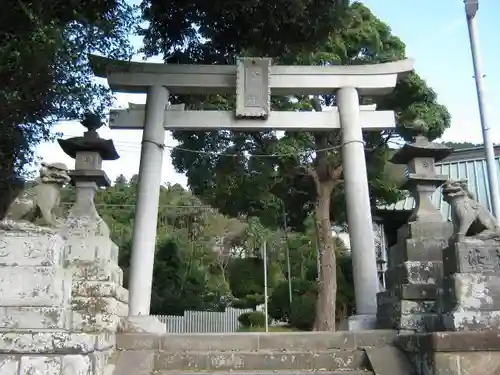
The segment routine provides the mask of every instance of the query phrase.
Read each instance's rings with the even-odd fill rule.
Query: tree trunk
[[[319,241],[321,266],[316,314],[314,330],[319,331],[335,331],[336,319],[335,321],[336,299],[337,286],[336,273],[336,264],[335,245],[332,233],[330,218],[330,206],[331,196],[334,185],[334,181],[317,181],[317,186],[316,219],[317,232],[319,237]]]

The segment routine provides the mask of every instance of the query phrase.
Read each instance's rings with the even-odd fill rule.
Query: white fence
[[[237,318],[243,313],[253,311],[250,309],[241,309],[227,308],[225,312],[199,311],[185,311],[183,316],[157,315],[156,316],[160,321],[166,324],[166,329],[168,333],[214,333],[235,332],[239,329],[240,325]]]

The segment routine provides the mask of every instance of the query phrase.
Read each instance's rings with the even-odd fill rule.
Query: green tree
[[[467,149],[468,148],[481,147],[482,145],[469,142],[444,142],[445,145],[449,147],[451,147],[455,150]]]
[[[345,220],[345,210],[339,132],[333,131],[328,133],[290,132],[279,138],[275,132],[213,132],[173,132],[181,147],[172,152],[173,163],[178,172],[186,173],[189,185],[193,192],[226,214],[236,217],[243,215],[259,217],[263,224],[279,226],[283,204],[287,209],[290,227],[300,228],[308,213],[314,212],[320,248],[321,266],[316,323],[317,330],[335,330],[336,260],[336,250],[331,231],[331,222]],[[190,49],[177,53],[186,62],[202,63],[232,59],[238,54],[248,54],[272,56],[276,63],[324,65],[335,64],[374,64],[405,58],[405,44],[392,34],[389,27],[375,16],[362,4],[354,2],[325,39],[299,51],[292,49],[286,53],[286,42],[274,50],[267,45],[242,37],[230,55],[211,51],[195,55]],[[389,155],[388,144],[395,137],[409,139],[411,135],[406,126],[419,117],[429,125],[429,138],[435,139],[449,126],[450,117],[445,107],[438,103],[436,95],[416,73],[411,73],[399,83],[392,94],[381,98],[361,98],[363,104],[376,103],[379,109],[393,109],[396,113],[398,126],[396,130],[365,133],[370,191],[373,204],[394,201],[399,197],[395,184],[383,173]],[[290,110],[318,110],[335,104],[335,95],[318,97],[273,98],[273,109]],[[205,98],[172,97],[173,101],[183,101],[192,109],[231,109],[235,98],[216,96]],[[153,53],[160,52],[150,38],[145,38],[146,48]],[[183,152],[181,148],[204,151],[200,154]],[[260,154],[273,154],[277,157],[256,157]],[[200,27],[200,35],[204,36],[204,29]],[[222,152],[231,156],[217,154]]]
[[[295,51],[300,51],[324,40],[339,23],[347,8],[349,0],[246,0],[242,1],[224,0],[207,1],[201,0],[176,0],[168,2],[157,0],[143,0],[141,4],[142,16],[149,23],[140,33],[144,38],[144,50],[148,56],[162,55],[171,62],[193,59],[202,60],[208,63],[216,62],[225,63],[233,60],[235,55],[250,47],[263,51],[272,52],[271,56],[278,56]]]
[[[127,38],[136,21],[134,9],[123,0],[97,0],[93,2],[60,0],[21,1],[7,0],[2,3],[2,11],[0,15],[0,80],[2,84],[0,91],[0,127],[2,134],[0,141],[0,189],[9,190],[10,181],[23,173],[25,166],[34,160],[34,147],[39,143],[51,138],[51,125],[58,120],[79,118],[86,111],[93,111],[103,115],[111,103],[112,97],[108,89],[94,81],[87,59],[88,52],[100,54],[113,58],[128,59],[133,51]]]
[[[160,191],[160,208],[157,232],[157,244],[155,256],[151,311],[160,314],[181,314],[185,309],[208,310],[218,310],[224,308],[230,301],[229,284],[226,279],[227,256],[218,250],[215,239],[222,237],[236,226],[235,221],[220,214],[214,209],[205,205],[198,199],[179,185],[164,185]],[[112,240],[120,247],[119,264],[124,272],[124,282],[127,287],[136,198],[137,178],[133,177],[128,181],[121,175],[111,187],[97,191],[95,199],[97,210],[110,228]],[[74,188],[68,187],[63,189],[62,200],[67,210],[74,201]]]
[[[268,305],[269,315],[276,320],[286,322],[290,322],[290,318],[291,306],[289,298],[289,284],[287,280],[277,285],[269,299],[269,307]],[[310,294],[316,297],[317,291],[317,286],[315,282],[302,279],[291,279],[292,295],[292,301],[306,294]],[[314,324],[314,320],[312,317],[312,321]]]

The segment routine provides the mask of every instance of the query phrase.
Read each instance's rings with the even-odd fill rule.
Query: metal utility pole
[[[484,88],[481,58],[478,50],[478,46],[476,24],[476,16],[478,9],[478,0],[464,0],[466,17],[468,28],[474,74],[479,112],[482,129],[484,147],[485,151],[489,188],[493,213],[500,226],[500,195],[494,147],[491,132],[491,128],[488,124],[486,105],[484,98]]]
[[[288,240],[287,220],[287,216],[286,211],[284,205],[283,208],[283,223],[285,235],[286,252],[287,264],[287,274],[289,294],[289,299],[290,309],[291,311],[292,299],[293,301],[292,290],[292,282],[291,271],[290,256]]]
[[[264,296],[265,302],[264,306],[265,310],[265,332],[269,332],[268,321],[268,287],[267,266],[267,245],[265,241],[263,243],[262,256],[263,254],[264,276]]]

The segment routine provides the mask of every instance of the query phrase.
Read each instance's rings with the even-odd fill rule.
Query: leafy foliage
[[[229,278],[229,284],[233,295],[237,298],[244,298],[249,295],[258,294],[263,294],[264,282],[263,271],[263,260],[260,258],[238,258],[231,261],[228,268]]]
[[[299,297],[293,300],[291,308],[290,321],[292,326],[297,328],[301,330],[309,331],[313,329],[315,323],[314,319],[316,312],[317,299],[315,295],[310,295],[306,294]]]
[[[261,312],[257,311],[252,311],[254,312],[248,312],[241,314],[238,318],[238,320],[242,326],[246,328],[251,327],[263,327],[265,326],[266,318],[265,314]]]
[[[263,260],[260,256],[259,247],[267,240],[269,299],[269,314],[275,319],[289,322],[290,308],[288,297],[288,283],[282,279],[287,264],[285,245],[289,248],[292,277],[297,276],[292,281],[293,294],[294,298],[307,294],[316,295],[317,270],[315,261],[317,252],[314,242],[313,220],[306,223],[307,230],[303,233],[288,233],[287,242],[283,232],[266,229],[253,217],[243,222],[223,216],[215,210],[207,206],[179,185],[167,185],[160,189],[160,212],[157,231],[158,235],[153,275],[152,314],[182,314],[186,309],[201,310],[221,310],[230,305],[236,308],[253,308],[264,303]],[[119,264],[124,271],[125,286],[127,286],[133,223],[136,199],[137,175],[128,180],[120,175],[111,187],[98,191],[95,200],[100,215],[109,225],[113,241],[120,247]],[[339,257],[337,311],[345,311],[343,302],[352,307],[352,278],[349,260]],[[74,188],[68,186],[62,190],[62,202],[66,209],[75,201]],[[240,240],[228,245],[218,239],[229,235],[234,240],[235,232]],[[345,271],[342,264],[347,264]]]
[[[57,120],[79,118],[86,111],[91,111],[104,115],[112,100],[111,93],[103,86],[95,82],[88,63],[87,54],[91,52],[114,58],[128,59],[133,51],[128,40],[129,31],[134,27],[136,20],[134,9],[123,0],[68,1],[64,0],[32,2],[8,0],[3,2],[0,17],[0,80],[2,84],[0,91],[0,128],[3,135],[0,141],[0,160],[1,164],[0,183],[4,184],[13,177],[19,176],[27,164],[33,161],[33,149],[40,142],[51,138],[50,127]]]
[[[269,299],[268,310],[270,316],[277,321],[290,322],[290,317],[291,307],[289,299],[289,284],[287,280],[277,285]],[[292,301],[306,294],[311,294],[316,296],[317,292],[317,286],[315,282],[299,279],[291,279],[292,295]]]
[[[202,0],[189,1],[177,0],[166,2],[158,0],[143,0],[141,4],[143,19],[150,24],[140,32],[144,37],[146,55],[163,55],[165,59],[169,59],[169,63],[194,59],[208,63],[218,62],[227,63],[232,61],[235,55],[248,48],[252,47],[259,51],[266,51],[271,56],[278,56],[302,49],[322,40],[331,32],[332,28],[339,24],[348,4],[348,0],[275,0],[271,1],[257,0],[234,1],[230,0],[218,0],[209,2]]]
[[[168,185],[161,188],[160,195],[160,208],[157,232],[157,244],[155,256],[151,313],[160,314],[182,314],[186,309],[205,310],[222,310],[231,302],[232,298],[227,279],[227,255],[220,250],[218,238],[225,236],[234,226],[234,220],[221,215],[215,210],[207,206],[179,185]],[[120,247],[119,264],[124,271],[125,287],[127,283],[130,258],[132,231],[136,200],[137,178],[133,177],[128,181],[121,175],[112,187],[99,191],[95,199],[97,208],[101,216],[109,225],[113,241]],[[74,192],[72,188],[64,188],[62,200],[67,208],[74,200]]]
[[[470,142],[444,142],[446,146],[451,147],[455,150],[467,149],[468,148],[480,147],[483,145],[479,144],[475,144]]]

